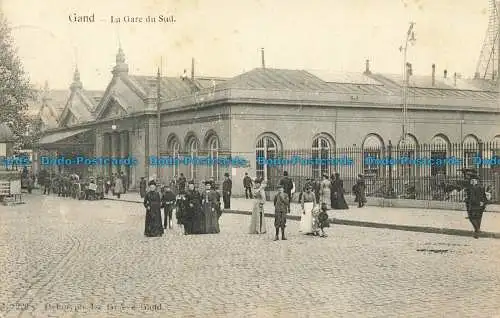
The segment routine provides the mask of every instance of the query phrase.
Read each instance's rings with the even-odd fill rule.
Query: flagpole
[[[403,111],[402,128],[402,140],[403,144],[406,141],[408,132],[407,133],[408,127],[408,99],[409,77],[409,68],[407,60],[407,55],[408,43],[415,41],[413,29],[415,24],[414,22],[411,22],[408,30],[404,47],[402,45],[400,49],[403,51],[403,81],[402,90],[403,108],[402,113]]]

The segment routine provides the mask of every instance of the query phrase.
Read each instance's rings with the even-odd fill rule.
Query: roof
[[[268,68],[257,68],[245,73],[244,73],[224,82],[217,86],[218,89],[234,88],[241,89],[257,89],[280,90],[292,90],[308,91],[312,90],[317,91],[330,91],[331,89],[329,84],[312,74],[306,71],[302,70],[272,69]]]
[[[457,78],[456,83],[454,78],[436,78],[433,86],[431,76],[418,76],[411,76],[409,82],[409,96],[426,96],[430,97],[453,98],[490,99],[495,99],[499,96],[494,83],[486,80],[468,79]],[[372,74],[372,78],[384,84],[386,88],[391,90],[396,94],[401,94],[402,76],[394,74]]]
[[[57,121],[65,106],[69,97],[70,92],[67,90],[38,90],[35,95],[35,99],[28,101],[28,107],[26,111],[26,115],[31,117],[35,117],[40,116],[41,119],[44,126],[48,128],[53,128],[57,126]]]
[[[199,88],[196,84],[188,78],[186,79],[182,79],[179,77],[161,77],[161,82],[160,95],[164,98],[175,98],[190,95]],[[157,85],[157,77],[153,76],[141,76],[131,75],[127,77],[133,83],[147,96],[156,95]]]

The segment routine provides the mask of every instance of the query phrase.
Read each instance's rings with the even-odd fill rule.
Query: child
[[[330,226],[329,220],[327,212],[327,208],[326,204],[323,203],[321,207],[321,210],[318,216],[319,226],[321,230],[321,237],[327,237],[327,236],[324,231],[324,228]]]

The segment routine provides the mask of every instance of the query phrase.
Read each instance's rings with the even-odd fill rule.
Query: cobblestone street
[[[246,234],[250,217],[225,213],[221,218],[221,234],[215,235],[183,236],[178,229],[170,230],[161,238],[144,238],[144,208],[136,203],[109,201],[79,201],[51,196],[26,195],[27,204],[13,207],[0,207],[0,269],[0,314],[9,317],[136,317],[140,316],[181,317],[500,317],[500,240],[428,234],[335,225],[328,229],[329,238],[306,237],[298,234],[298,222],[289,221],[287,241],[272,242],[274,231],[271,218],[267,223],[269,233],[259,236]]]

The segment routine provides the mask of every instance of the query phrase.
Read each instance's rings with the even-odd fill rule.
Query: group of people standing
[[[222,214],[221,199],[221,195],[216,190],[216,185],[214,179],[204,181],[199,189],[195,189],[195,185],[194,181],[187,182],[182,173],[179,178],[158,190],[156,181],[152,180],[148,183],[149,190],[144,188],[145,179],[141,179],[140,193],[144,200],[144,205],[146,209],[145,229],[144,235],[148,237],[155,237],[162,236],[167,228],[172,228],[172,215],[175,207],[176,213],[177,224],[182,228],[185,235],[202,234],[215,234],[220,232],[219,219]],[[230,209],[230,203],[232,184],[228,174],[226,172],[224,181],[222,184],[222,197],[224,204],[224,209]],[[164,220],[162,225],[162,208],[164,211]]]

